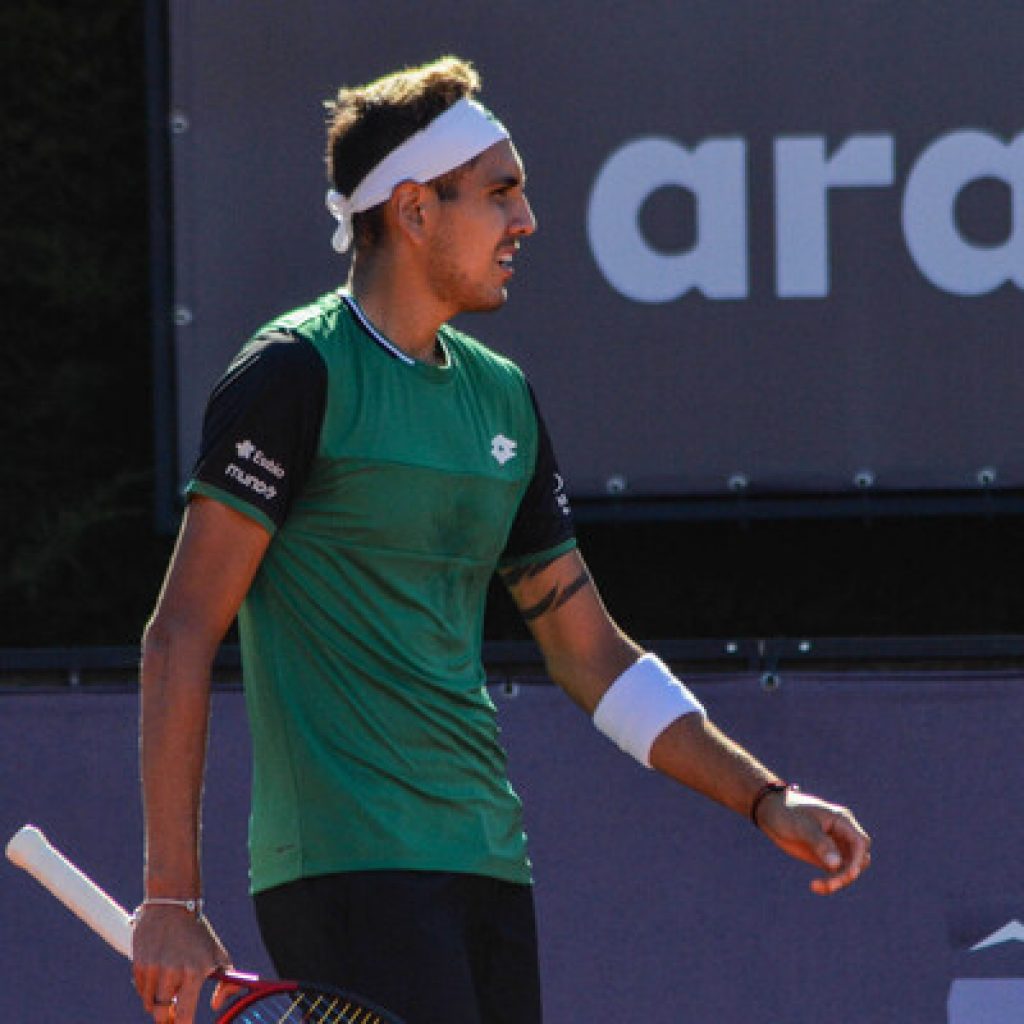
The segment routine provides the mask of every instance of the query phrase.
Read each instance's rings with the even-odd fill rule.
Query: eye
[[[495,183],[491,190],[490,194],[498,203],[503,205],[512,200],[523,191],[523,183],[518,179],[510,176],[500,181]]]

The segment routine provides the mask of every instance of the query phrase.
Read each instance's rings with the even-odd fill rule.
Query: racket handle
[[[52,846],[36,826],[25,825],[8,841],[6,855],[10,861],[30,874],[69,909],[121,954],[130,959],[132,954],[132,926],[129,914],[103,890]]]

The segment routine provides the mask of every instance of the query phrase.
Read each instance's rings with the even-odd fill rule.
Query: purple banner
[[[652,1024],[819,1024],[823,1014],[847,1024],[1005,1024],[1024,1019],[1024,832],[1018,809],[1024,786],[1024,678],[1020,674],[876,673],[786,674],[778,691],[765,692],[755,674],[691,679],[716,721],[785,776],[852,806],[875,839],[875,866],[856,887],[831,899],[809,893],[810,870],[778,853],[748,822],[646,771],[613,749],[561,693],[549,686],[522,686],[511,696],[495,689],[514,781],[524,798],[536,874],[547,1024],[639,1019]],[[6,693],[0,696],[0,742],[4,751],[0,821],[5,837],[30,820],[127,907],[139,899],[141,849],[134,694]],[[5,953],[0,1018],[54,1024],[69,1018],[141,1023],[127,964],[27,877],[8,865],[4,869],[0,945]],[[245,837],[249,759],[242,695],[220,692],[215,699],[205,814],[205,875],[209,912],[240,966],[265,970],[246,890]]]

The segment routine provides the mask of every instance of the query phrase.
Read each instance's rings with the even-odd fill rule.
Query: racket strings
[[[312,994],[303,994],[295,1003],[302,1006],[303,1012],[313,1015],[299,1018],[312,1024],[382,1024],[380,1016],[368,1009],[357,1005],[338,996],[318,993],[314,999]]]
[[[376,1012],[346,998],[334,994],[311,991],[302,991],[292,994],[276,994],[265,997],[249,1005],[242,1015],[232,1019],[238,1024],[387,1024]]]

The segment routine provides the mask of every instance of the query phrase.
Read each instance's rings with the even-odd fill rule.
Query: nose
[[[533,235],[537,228],[537,221],[527,198],[524,194],[518,203],[512,220],[511,229],[513,234],[525,236]]]

